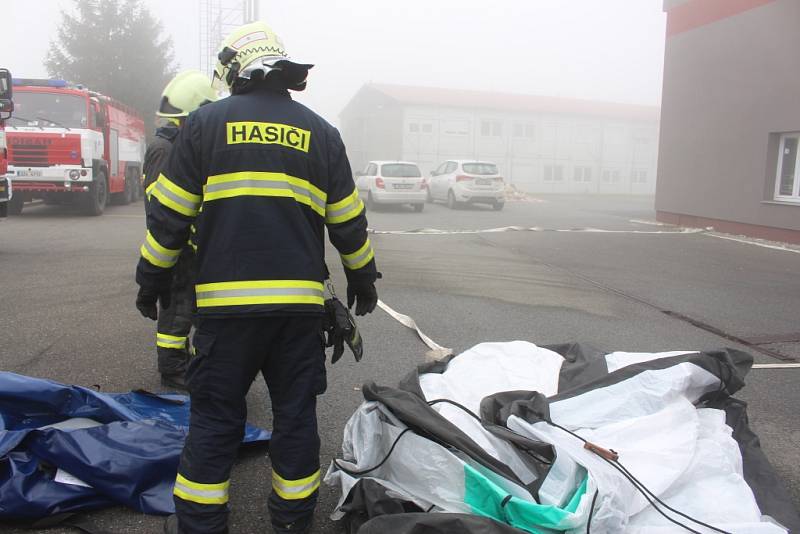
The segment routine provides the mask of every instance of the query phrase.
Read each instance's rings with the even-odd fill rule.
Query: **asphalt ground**
[[[757,362],[775,364],[778,360],[735,341],[786,335],[800,331],[800,254],[715,238],[707,233],[674,233],[674,229],[641,223],[654,218],[652,198],[552,196],[529,202],[508,202],[501,213],[480,206],[452,211],[441,205],[428,205],[421,214],[399,207],[370,213],[371,228],[382,230],[437,229],[468,230],[513,226],[580,230],[439,235],[374,235],[373,240],[384,277],[378,288],[382,299],[398,311],[413,316],[424,331],[440,344],[460,351],[482,341],[526,340],[539,344],[582,341],[606,350],[649,351],[735,347],[752,352]],[[162,392],[155,366],[154,323],[142,318],[133,306],[136,290],[133,274],[144,225],[141,203],[123,207],[112,207],[100,218],[85,217],[66,208],[41,205],[27,208],[22,216],[0,221],[0,333],[0,369],[116,392],[139,388]],[[328,371],[328,391],[318,402],[323,467],[339,454],[343,425],[361,401],[360,385],[368,380],[391,385],[425,358],[426,347],[409,331],[380,310],[359,322],[366,344],[366,357],[358,365],[346,356]],[[799,390],[800,370],[753,370],[740,397],[748,402],[751,424],[796,502],[800,504],[800,469],[796,446],[800,439]],[[266,501],[270,485],[269,461],[263,449],[244,450],[233,471],[231,531],[235,533],[265,532],[268,521]],[[160,533],[161,520],[118,507],[89,514],[96,525],[112,533]],[[339,498],[334,488],[321,487],[315,533],[340,532],[328,517]],[[267,427],[271,426],[265,387],[258,380],[248,396],[250,422]],[[800,358],[799,344],[788,341],[759,345]],[[611,233],[580,231],[587,228],[662,233]],[[335,274],[340,293],[344,291],[343,276]],[[28,532],[2,524],[3,532]],[[698,327],[683,316],[717,330]],[[55,534],[74,530],[52,529]]]

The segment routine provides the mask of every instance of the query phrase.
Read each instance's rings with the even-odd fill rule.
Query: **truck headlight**
[[[68,175],[71,180],[78,180],[80,176],[80,171],[75,169],[71,170],[69,170]]]

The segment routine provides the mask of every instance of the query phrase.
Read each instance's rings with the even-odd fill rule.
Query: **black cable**
[[[471,416],[475,419],[480,423],[482,422],[479,416],[461,404],[455,401],[445,398],[436,399],[426,402],[430,406],[441,403],[447,403],[459,408]]]
[[[479,416],[458,402],[444,398],[432,400],[426,403],[430,406],[441,403],[447,403],[459,408],[471,416],[482,425],[484,423]],[[520,447],[533,457],[538,461],[546,465],[552,465],[553,462],[544,457],[532,450],[522,447]],[[525,439],[531,439],[506,427],[504,429],[515,435]]]
[[[334,459],[333,461],[337,468],[351,476],[357,477],[358,476],[362,476],[381,467],[390,457],[399,441],[405,434],[411,430],[410,428],[405,428],[395,439],[392,445],[383,460],[373,467],[364,470],[354,471],[344,467],[340,464],[338,459]]]
[[[672,512],[685,518],[695,523],[720,533],[723,534],[730,534],[728,532],[693,518],[673,508],[661,500],[655,495],[625,467],[620,462],[616,461],[614,465],[619,467],[622,472],[628,476],[630,480],[634,481],[640,485],[642,489],[655,499],[662,505]]]
[[[600,455],[597,455],[622,474],[645,498],[654,509],[671,522],[695,534],[703,534],[693,529],[669,516],[655,504],[656,502],[668,510],[697,524],[723,534],[733,534],[729,532],[700,521],[671,507],[654,494],[619,462],[615,460],[610,460]],[[579,435],[552,421],[545,421],[549,424],[565,432],[585,443],[589,442]]]
[[[596,501],[600,490],[596,490],[594,495],[590,506],[590,510],[587,522],[586,534],[590,534],[590,530]]]

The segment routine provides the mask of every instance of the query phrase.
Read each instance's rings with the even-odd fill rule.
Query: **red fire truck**
[[[108,200],[124,205],[139,198],[140,179],[145,146],[144,124],[140,115],[133,109],[108,97],[61,80],[14,79],[14,116],[6,124],[9,163],[8,172],[14,193],[9,205],[10,214],[21,214],[24,202],[39,198],[50,204],[79,203],[86,214],[102,215]]]
[[[11,195],[11,189],[10,182],[7,177],[7,153],[6,140],[4,128],[5,121],[10,118],[13,110],[12,91],[12,80],[10,72],[6,69],[0,69],[0,218],[6,217],[8,212],[8,202]]]

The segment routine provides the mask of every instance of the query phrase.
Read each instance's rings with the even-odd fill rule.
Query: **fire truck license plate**
[[[28,169],[30,170],[20,170],[16,171],[16,176],[21,177],[39,177],[43,176],[43,172],[40,170],[32,170]]]

